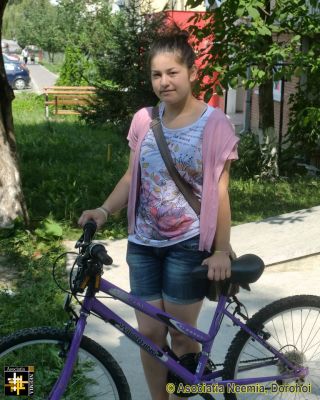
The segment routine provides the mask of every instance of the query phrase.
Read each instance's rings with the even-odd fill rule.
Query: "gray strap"
[[[194,193],[190,184],[183,179],[174,164],[168,145],[164,136],[159,115],[159,107],[153,107],[152,112],[152,121],[150,126],[153,132],[160,152],[169,173],[171,177],[187,201],[192,208],[199,217],[200,214],[201,204],[197,197]]]

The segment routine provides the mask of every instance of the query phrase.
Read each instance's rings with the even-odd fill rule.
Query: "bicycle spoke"
[[[283,315],[281,316],[283,327],[283,328],[285,335],[285,342],[287,346],[288,342],[286,328],[284,321]]]
[[[303,349],[301,350],[303,351],[307,351],[308,349],[308,347],[306,348],[307,345],[312,332],[315,326],[319,316],[319,312],[318,315],[313,324],[312,329],[311,329],[307,339],[306,342],[306,343]],[[311,344],[313,340],[320,330],[320,326],[313,336],[311,340]]]
[[[34,400],[42,400],[48,397],[51,390],[63,369],[66,358],[60,354],[64,346],[65,336],[65,332],[58,330],[46,328],[40,329],[35,328],[21,331],[21,342],[17,341],[18,334],[12,335],[12,342],[9,335],[6,346],[0,353],[2,365],[29,365],[35,367],[34,382],[35,391]],[[125,394],[120,398],[118,389],[128,384],[127,383],[121,371],[113,363],[115,362],[107,352],[89,339],[85,338],[83,342],[90,349],[87,350],[81,346],[79,349],[70,382],[61,400],[121,400],[127,400],[131,399],[130,392],[125,388]],[[109,373],[109,367],[116,376],[119,372],[118,384],[115,383],[113,376]],[[50,339],[41,338],[46,335]],[[110,361],[110,365],[104,365]],[[32,339],[27,340],[31,335]]]
[[[257,341],[252,342],[250,336],[242,332],[238,333],[230,348],[226,362],[226,367],[235,361],[233,379],[257,378],[282,375],[286,377],[282,382],[280,378],[277,386],[273,386],[275,382],[260,383],[258,387],[264,387],[266,394],[247,395],[238,393],[229,395],[231,400],[283,400],[319,400],[320,388],[320,298],[315,296],[294,296],[273,303],[257,314],[248,324],[256,333],[261,331],[270,335],[266,341],[268,345],[273,347],[283,354],[284,358],[298,367],[302,366],[309,372],[302,379],[298,377],[294,378],[294,374],[285,362],[280,361],[271,351]],[[270,362],[262,357],[269,357]],[[301,389],[296,385],[301,385]]]

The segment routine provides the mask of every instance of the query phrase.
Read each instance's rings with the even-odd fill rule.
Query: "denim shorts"
[[[211,254],[206,251],[198,251],[199,235],[173,245],[161,248],[142,245],[131,242],[128,242],[127,255],[127,262],[129,266],[130,274],[130,278],[131,294],[137,296],[146,301],[163,299],[170,302],[180,304],[191,304],[201,300],[205,297],[207,286],[193,280],[191,272],[197,266],[201,265],[202,261]]]

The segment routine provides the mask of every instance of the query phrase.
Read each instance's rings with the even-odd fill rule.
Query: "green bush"
[[[298,171],[298,162],[303,162],[308,164],[312,163],[315,156],[319,157],[320,149],[320,99],[319,95],[320,87],[320,68],[308,74],[306,85],[298,88],[297,92],[290,97],[290,113],[289,118],[288,131],[284,145],[282,161],[282,168],[288,175]]]
[[[245,179],[254,177],[260,174],[262,166],[262,159],[258,136],[252,132],[248,132],[241,135],[239,144],[238,149],[239,158],[232,166],[231,172],[233,177]]]
[[[85,57],[80,49],[74,46],[68,45],[65,51],[65,58],[60,70],[60,74],[56,84],[60,86],[84,86],[88,85],[88,81],[86,77],[90,68],[90,63],[86,57]]]
[[[132,116],[139,108],[149,105],[153,105],[158,101],[151,88],[146,59],[148,50],[156,35],[158,30],[164,26],[165,13],[155,13],[151,6],[152,2],[148,0],[132,0],[119,12],[111,14],[108,2],[103,3],[94,12],[89,12],[84,1],[77,2],[78,11],[77,16],[74,11],[74,6],[71,0],[67,0],[58,5],[66,34],[68,45],[66,51],[66,59],[61,71],[61,75],[58,82],[59,85],[88,85],[97,87],[97,100],[87,113],[83,112],[86,122],[93,124],[113,123],[121,126],[125,131]]]
[[[163,12],[154,14],[149,2],[139,0],[129,1],[127,6],[120,12],[114,14],[110,20],[110,25],[98,45],[88,48],[91,58],[97,69],[97,79],[91,83],[99,88],[98,93],[98,101],[95,107],[94,113],[90,112],[86,116],[86,120],[95,123],[104,123],[108,121],[127,127],[132,116],[139,108],[156,104],[158,100],[154,94],[151,86],[147,64],[148,50],[156,35],[158,30],[163,27],[166,16]],[[105,80],[111,81],[113,85],[105,84]],[[139,11],[144,5],[144,13]]]

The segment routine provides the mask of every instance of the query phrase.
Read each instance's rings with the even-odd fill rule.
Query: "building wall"
[[[296,88],[299,83],[299,78],[293,77],[291,81],[286,81],[284,84],[284,96],[283,115],[283,119],[282,132],[283,136],[286,134],[288,125],[289,117],[289,113],[290,107],[288,103],[290,95],[296,92]],[[257,131],[259,127],[259,108],[258,104],[259,98],[258,90],[254,90],[253,92],[251,114],[251,126],[252,130]],[[279,134],[280,124],[280,99],[274,100],[274,112],[275,130],[277,135]],[[291,35],[289,34],[284,34],[274,39],[281,42],[285,42],[290,41]]]
[[[297,78],[293,78],[292,80],[284,83],[284,96],[283,115],[283,119],[282,132],[283,136],[286,134],[288,125],[289,117],[289,112],[290,108],[289,103],[288,104],[290,95],[296,92],[296,88],[299,82]],[[257,90],[254,90],[252,96],[251,119],[251,127],[253,131],[258,131],[259,127],[259,107],[258,103],[259,99],[259,95]],[[277,135],[279,134],[280,122],[280,101],[274,101],[274,112],[275,130]]]

